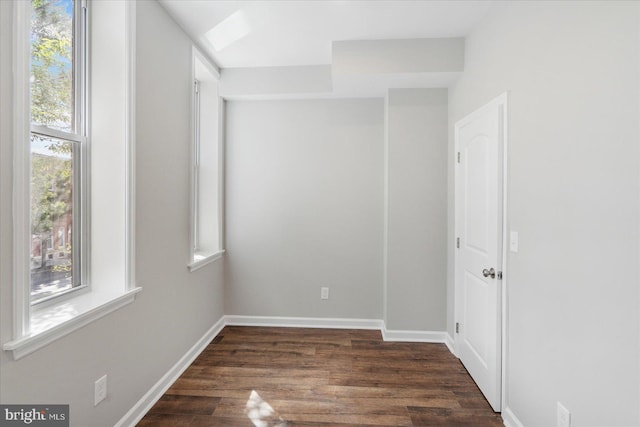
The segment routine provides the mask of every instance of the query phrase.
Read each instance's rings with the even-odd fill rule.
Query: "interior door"
[[[501,343],[502,331],[501,314],[502,240],[503,236],[502,225],[503,200],[502,196],[503,168],[502,154],[506,98],[499,98],[456,123],[455,129],[457,154],[456,173],[456,246],[456,345],[460,359],[495,411],[501,411],[501,394],[502,354]]]

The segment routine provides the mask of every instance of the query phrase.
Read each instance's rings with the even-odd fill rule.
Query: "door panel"
[[[488,356],[487,343],[485,338],[486,330],[486,320],[488,313],[486,313],[487,305],[485,300],[488,292],[487,285],[483,279],[465,271],[465,302],[467,302],[465,309],[466,317],[464,339],[469,351],[473,352],[476,359],[486,368],[487,364],[486,361]],[[470,304],[468,302],[475,302]]]
[[[459,357],[495,411],[501,411],[501,283],[497,272],[502,269],[502,167],[501,152],[504,105],[494,101],[456,123],[456,146],[460,156],[456,169],[456,232],[461,244],[456,253],[456,319],[460,326],[456,339]],[[495,276],[490,275],[491,268]]]
[[[489,146],[489,141],[485,135],[478,135],[466,145],[462,152],[464,161],[463,166],[467,169],[464,174],[465,178],[465,186],[467,190],[465,194],[465,221],[464,225],[466,245],[470,248],[475,248],[479,253],[487,253],[488,240],[487,219],[488,212],[487,199],[487,154]],[[476,129],[465,129],[464,135],[474,131]]]

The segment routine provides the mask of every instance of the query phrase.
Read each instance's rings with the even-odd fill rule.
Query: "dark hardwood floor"
[[[493,411],[462,365],[443,344],[393,343],[383,342],[379,331],[241,327],[226,327],[139,423],[138,427],[187,426],[341,426],[502,426],[501,416]]]

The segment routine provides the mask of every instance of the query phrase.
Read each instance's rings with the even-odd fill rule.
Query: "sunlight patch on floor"
[[[267,402],[263,400],[257,392],[253,389],[246,404],[245,413],[256,427],[288,427],[288,423],[282,419],[279,415]]]

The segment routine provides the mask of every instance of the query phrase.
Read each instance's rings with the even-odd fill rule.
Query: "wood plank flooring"
[[[242,327],[225,327],[222,331],[139,423],[138,427],[186,426],[190,427],[213,426],[299,426],[303,427],[340,426],[465,426],[491,427],[503,425],[499,414],[494,413],[462,365],[443,344],[401,343],[382,342],[380,331]]]

